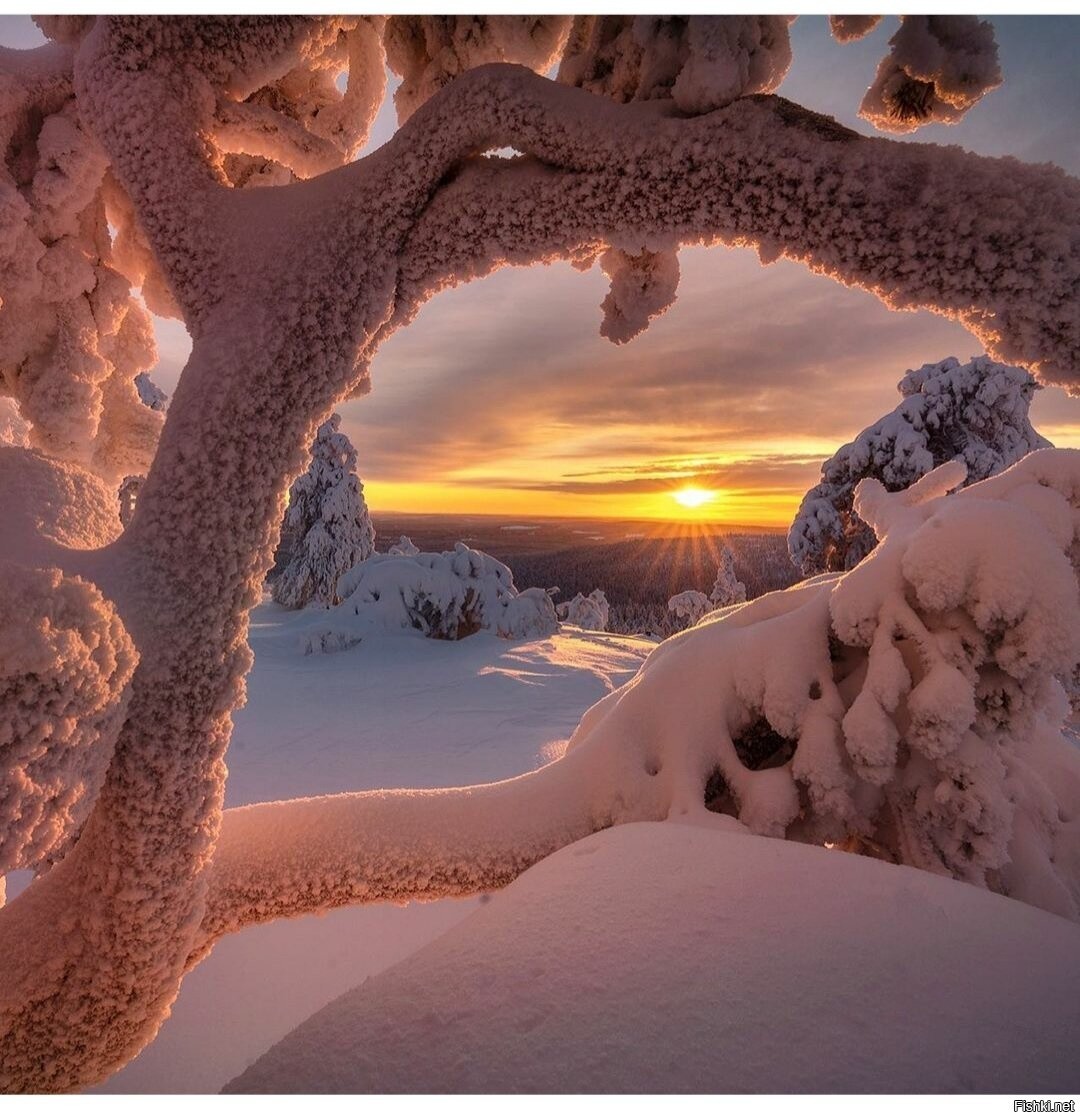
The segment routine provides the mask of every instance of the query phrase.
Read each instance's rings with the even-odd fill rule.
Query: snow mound
[[[547,858],[434,943],[326,1007],[286,1037],[225,1089],[230,1092],[708,1092],[1021,1092],[1070,1093],[1080,1086],[1074,1039],[1080,1031],[1080,929],[1044,912],[945,879],[834,851],[786,844],[723,830],[666,824],[632,824],[591,836]]]
[[[506,638],[533,638],[551,635],[559,628],[554,606],[547,592],[534,588],[518,592],[509,568],[491,556],[458,542],[453,551],[371,555],[341,577],[337,590],[341,602],[305,638],[306,651],[334,651],[347,648],[375,632],[416,631],[429,638],[458,640],[484,629]]]

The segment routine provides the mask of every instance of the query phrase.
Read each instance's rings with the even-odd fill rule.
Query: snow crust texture
[[[999,86],[1003,79],[992,25],[971,15],[919,15],[901,17],[901,26],[889,42],[892,51],[883,59],[860,107],[860,115],[884,131],[907,133],[929,123],[954,124],[986,94]]]
[[[327,1006],[277,1044],[225,1089],[229,1092],[464,1093],[998,1092],[1012,1094],[1037,1081],[1050,1093],[1076,1091],[1075,1037],[1080,1026],[1075,990],[1080,982],[1080,929],[1037,910],[940,879],[836,852],[787,845],[724,830],[640,823],[593,835],[543,861],[441,938]],[[798,951],[776,949],[798,927]]]
[[[1030,425],[1029,410],[1037,385],[1029,373],[978,356],[963,366],[953,357],[908,372],[898,385],[903,400],[893,411],[863,431],[822,465],[822,481],[805,495],[789,531],[789,548],[793,561],[805,576],[853,568],[878,542],[872,530],[853,510],[853,494],[862,478],[878,478],[891,492],[908,487],[935,467],[955,458],[965,463],[967,484],[995,475],[1033,450],[1051,445]]]
[[[387,555],[375,554],[352,567],[339,581],[336,589],[342,603],[315,626],[306,639],[306,651],[338,651],[379,632],[412,631],[433,639],[458,640],[485,629],[505,638],[534,638],[550,635],[559,628],[554,605],[548,593],[534,587],[519,593],[509,568],[491,556],[460,543],[450,552],[423,552],[398,545]]]
[[[342,575],[374,552],[375,530],[363,494],[363,486],[356,473],[357,455],[352,443],[340,429],[340,416],[336,414],[319,427],[313,446],[310,467],[290,486],[288,507],[281,532],[294,542],[289,564],[273,582],[273,600],[290,609],[313,603],[328,606],[339,604],[338,583]]]

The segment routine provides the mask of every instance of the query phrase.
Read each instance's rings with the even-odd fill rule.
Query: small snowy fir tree
[[[391,545],[388,549],[387,554],[393,556],[414,556],[419,554],[420,550],[412,541],[410,537],[406,535],[402,535],[399,539],[398,543]]]
[[[560,620],[583,629],[595,631],[604,631],[608,629],[610,607],[604,591],[598,588],[586,596],[580,593],[576,594],[574,598],[557,606],[557,615]]]
[[[892,493],[906,488],[944,462],[959,458],[967,467],[966,485],[997,474],[1034,450],[1051,446],[1031,425],[1028,412],[1038,384],[1024,369],[1002,365],[983,355],[962,366],[952,357],[907,373],[897,386],[904,399],[893,411],[863,431],[823,464],[820,483],[805,494],[788,536],[791,558],[805,576],[850,569],[863,559],[878,542],[874,532],[852,509],[855,488],[863,478],[876,478]]]
[[[735,557],[730,547],[725,545],[722,550],[717,576],[710,597],[711,608],[716,609],[747,601],[746,585],[737,579],[735,569]]]
[[[283,531],[296,541],[289,563],[273,584],[274,601],[294,610],[313,602],[328,606],[338,604],[337,582],[343,574],[373,553],[375,532],[363,495],[363,486],[356,473],[356,452],[347,436],[339,430],[340,416],[336,413],[319,427],[312,449],[312,459],[308,470],[293,483],[289,492],[289,505],[283,523]]]

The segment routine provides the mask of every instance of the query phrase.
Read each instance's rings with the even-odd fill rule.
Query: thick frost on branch
[[[878,15],[832,15],[828,17],[831,34],[838,42],[845,43],[858,40],[866,36],[880,23],[882,16]]]
[[[406,552],[400,547],[385,555],[371,555],[342,576],[336,587],[342,603],[329,613],[306,638],[306,651],[338,651],[381,632],[415,631],[431,639],[458,640],[484,630],[509,639],[546,637],[559,628],[554,606],[548,593],[535,587],[518,592],[509,567],[490,556],[459,542],[451,552]]]
[[[890,40],[891,52],[880,64],[875,79],[865,96],[858,114],[883,131],[906,133],[930,123],[956,124],[973,105],[1003,82],[992,24],[968,15],[918,15],[901,17],[901,27]]]
[[[788,16],[577,16],[575,20],[557,80],[624,102],[671,98],[681,111],[692,114],[707,113],[747,94],[769,92],[778,87],[791,63]]]
[[[601,335],[618,345],[629,341],[647,329],[650,321],[668,309],[675,301],[680,274],[677,252],[671,251],[628,253],[620,249],[610,248],[600,258],[600,266],[611,282],[610,291],[602,303],[603,319],[600,329]]]
[[[560,56],[571,24],[570,16],[484,15],[393,15],[386,22],[385,43],[388,66],[403,79],[394,97],[399,121],[404,121],[441,88],[466,71],[487,63],[504,62],[519,63],[541,73],[547,71]]]
[[[853,568],[874,548],[878,538],[852,507],[855,488],[865,478],[877,478],[890,491],[905,489],[940,464],[956,458],[965,463],[968,483],[980,481],[1005,469],[1031,451],[1051,445],[1031,427],[1028,412],[1037,386],[1029,373],[978,357],[962,367],[955,357],[908,372],[897,386],[904,400],[889,414],[859,434],[823,464],[820,483],[805,495],[789,531],[789,548],[794,564],[807,576]]]
[[[36,866],[61,856],[87,817],[101,787],[126,708],[127,688],[137,660],[134,647],[113,607],[88,582],[63,577],[58,570],[29,570],[0,561],[0,871]]]

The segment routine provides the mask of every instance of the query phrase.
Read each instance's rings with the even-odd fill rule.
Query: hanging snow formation
[[[838,42],[844,43],[861,39],[871,32],[880,22],[883,16],[877,15],[835,15],[829,17],[829,24],[832,35]]]
[[[307,471],[294,481],[289,490],[289,504],[282,527],[282,534],[292,540],[292,551],[287,566],[273,582],[274,601],[290,609],[300,608],[312,602],[327,606],[337,605],[341,598],[338,587],[339,579],[358,563],[368,558],[374,551],[375,531],[363,494],[363,486],[356,473],[357,455],[352,443],[340,429],[340,416],[335,414],[319,427],[311,449],[312,457]]]
[[[391,793],[252,808],[222,824],[224,755],[249,664],[246,613],[259,599],[290,482],[302,471],[315,429],[347,394],[363,388],[376,349],[437,291],[509,264],[594,259],[610,245],[635,257],[692,244],[754,245],[765,261],[784,255],[899,307],[924,307],[964,322],[997,359],[1021,363],[1043,381],[1076,388],[1080,360],[1080,183],[1058,170],[925,145],[869,140],[765,90],[785,68],[786,36],[769,22],[657,23],[604,41],[592,66],[588,36],[576,29],[566,56],[585,61],[558,84],[513,64],[466,70],[420,105],[391,141],[350,163],[382,94],[385,24],[353,17],[101,17],[43,22],[59,41],[32,52],[0,51],[0,120],[6,144],[0,203],[0,352],[4,385],[53,459],[19,450],[2,546],[8,559],[90,582],[117,613],[139,654],[127,707],[100,793],[70,852],[0,913],[0,1083],[9,1089],[68,1089],[100,1080],[153,1039],[188,965],[219,932],[251,920],[358,900],[494,888],[571,839],[623,818],[661,818],[703,798],[698,719],[730,728],[707,736],[730,768],[709,787],[760,829],[783,832],[787,808],[805,792],[824,831],[875,823],[865,801],[904,821],[904,857],[915,861],[940,842],[942,865],[1065,912],[1071,871],[1053,796],[1070,795],[1052,730],[1018,760],[1017,718],[1051,706],[1043,664],[1069,659],[1059,646],[1032,653],[1028,631],[1058,640],[1064,522],[1035,531],[1064,500],[1076,506],[1075,467],[1066,455],[1048,483],[1009,471],[1025,483],[990,504],[995,548],[1007,537],[1032,611],[986,619],[979,595],[946,614],[931,604],[924,626],[972,611],[961,675],[1006,724],[1000,742],[984,718],[975,728],[1010,776],[1003,802],[994,761],[970,784],[972,740],[918,732],[883,786],[861,778],[833,732],[839,711],[827,681],[829,582],[756,602],[667,643],[634,688],[588,716],[568,757],[521,781],[484,789]],[[144,468],[162,415],[139,402],[133,380],[151,358],[137,286],[151,311],[182,314],[195,342],[133,517],[120,539],[115,482]],[[782,736],[802,727],[797,764],[741,774],[724,743],[778,686],[762,665],[798,658],[808,695],[816,681],[827,699],[775,710]],[[995,870],[1001,841],[972,829],[985,793],[988,820],[1011,824],[1012,862]],[[748,756],[786,752],[759,723]],[[694,691],[681,658],[719,672]],[[890,753],[865,740],[874,773],[890,772]],[[1052,572],[1043,586],[1027,587],[1025,562]],[[266,838],[260,823],[282,811],[289,822]],[[716,642],[715,655],[679,651],[692,641]],[[61,455],[111,478],[98,491],[87,472]],[[506,146],[524,154],[510,161],[483,155]],[[761,654],[743,656],[739,625]],[[702,116],[688,115],[731,95],[737,99]],[[625,734],[611,728],[641,703]],[[668,703],[667,672],[685,702]]]
[[[599,631],[606,631],[608,627],[610,606],[603,589],[596,589],[586,596],[580,593],[576,594],[573,599],[558,604],[556,611],[559,620],[586,630]]]
[[[489,555],[458,542],[453,551],[438,553],[393,551],[387,555],[374,554],[349,569],[336,585],[341,604],[320,620],[307,637],[305,651],[339,651],[379,632],[414,631],[432,639],[457,640],[485,630],[507,639],[546,637],[559,628],[554,606],[547,592],[534,588],[518,592],[509,568]]]
[[[890,40],[891,53],[883,59],[861,105],[859,115],[884,131],[907,133],[929,123],[954,124],[985,95],[1003,82],[992,25],[969,15],[916,15],[901,17],[901,26]]]
[[[871,528],[859,518],[852,505],[855,488],[863,478],[876,477],[892,492],[908,487],[935,467],[958,457],[967,467],[966,484],[997,474],[1033,450],[1051,446],[1030,424],[1029,410],[1037,385],[1029,373],[978,356],[962,366],[952,357],[907,373],[897,386],[903,398],[895,410],[863,431],[822,465],[822,481],[805,495],[789,531],[789,548],[792,560],[805,576],[850,569],[862,560],[878,542]]]

